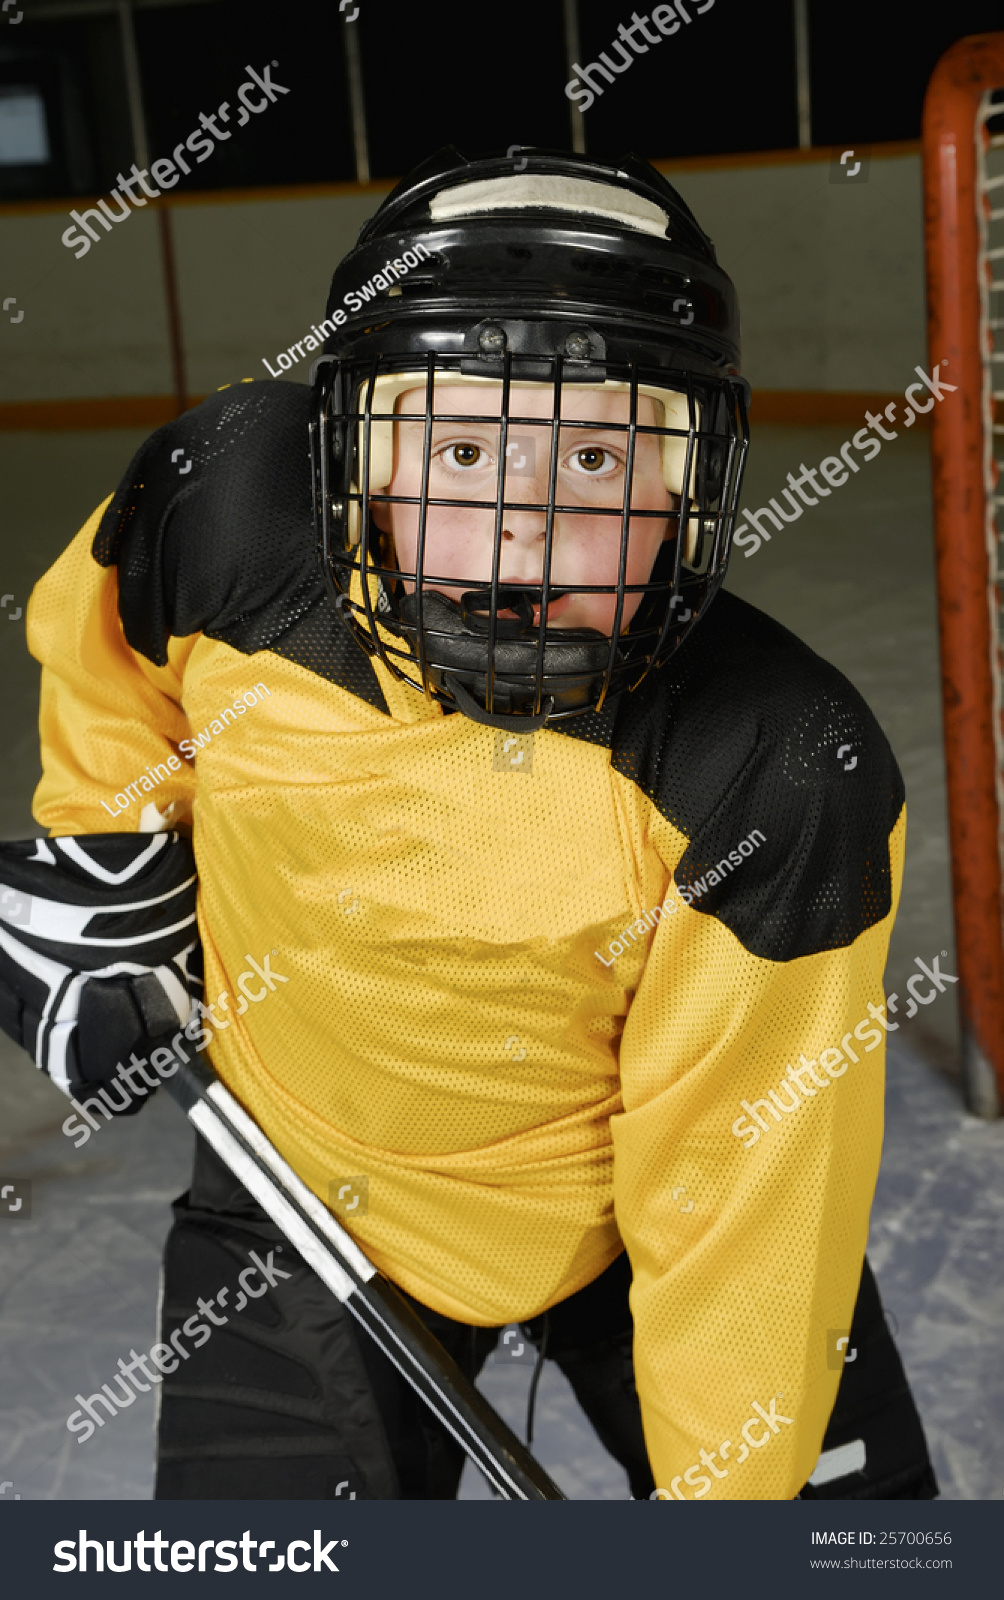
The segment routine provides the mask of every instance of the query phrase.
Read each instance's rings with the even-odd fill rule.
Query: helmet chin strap
[[[533,601],[530,595],[537,592],[522,586],[499,584],[497,591],[497,607],[495,615],[496,637],[522,637],[533,629]],[[460,603],[461,620],[471,631],[488,634],[492,610],[492,594],[489,588],[463,592]],[[498,613],[502,610],[512,611],[515,615],[513,620],[502,618]],[[557,592],[553,592],[552,599],[559,598]]]
[[[554,710],[554,699],[551,695],[543,702],[541,712],[535,716],[528,714],[517,715],[489,712],[471,695],[458,678],[451,673],[443,672],[443,678],[453,695],[461,712],[471,720],[486,726],[517,733],[532,733],[543,727]]]

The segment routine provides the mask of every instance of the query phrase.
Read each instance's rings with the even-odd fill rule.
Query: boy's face
[[[500,448],[501,386],[435,385],[436,414],[476,416],[476,422],[433,422],[428,496],[457,503],[427,506],[423,585],[458,601],[466,589],[487,587],[491,581],[496,512],[493,506],[472,506],[470,502],[496,501]],[[510,423],[503,497],[518,506],[503,511],[499,583],[533,586],[542,584],[547,516],[539,507],[548,501],[553,390],[511,386],[510,414],[542,419],[540,423]],[[612,508],[620,513],[624,502],[628,434],[611,425],[629,421],[630,402],[628,393],[568,385],[563,391],[555,492],[555,506]],[[621,516],[568,508],[554,515],[550,584],[559,596],[549,602],[547,627],[594,630],[610,635],[614,626],[622,528]],[[664,517],[630,517],[625,584],[646,584],[663,540],[676,533],[677,521],[668,519],[681,503],[665,486],[659,435],[637,433],[630,508],[664,512]],[[373,491],[416,498],[421,496],[426,394],[423,386],[401,394],[396,407],[392,479],[386,488],[373,484]],[[402,572],[416,571],[420,509],[417,504],[377,503],[370,508],[376,525],[393,536],[396,565]],[[637,422],[642,426],[662,426],[661,410],[650,396],[638,396]],[[560,594],[566,584],[609,585],[613,594]],[[627,626],[643,598],[642,593],[626,593],[621,626]],[[588,420],[588,427],[563,425],[576,419]],[[540,625],[539,607],[534,607],[534,625]]]

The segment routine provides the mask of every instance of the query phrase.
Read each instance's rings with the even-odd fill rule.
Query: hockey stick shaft
[[[380,1274],[351,1237],[283,1159],[204,1060],[180,1066],[164,1087],[235,1177],[244,1185],[294,1248],[371,1337],[495,1489],[504,1499],[553,1500],[566,1497],[447,1353],[393,1284]]]

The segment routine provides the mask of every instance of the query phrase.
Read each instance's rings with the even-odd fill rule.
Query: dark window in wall
[[[225,0],[221,3],[136,10],[135,19],[147,109],[151,157],[167,156],[199,126],[199,114],[215,115],[220,104],[228,101],[230,122],[217,125],[232,137],[215,145],[214,154],[198,164],[190,153],[192,173],[181,180],[187,189],[342,181],[355,178],[340,22],[337,5],[327,0],[301,0],[277,7],[273,0]],[[247,65],[260,74],[269,65],[273,81],[290,91],[239,128],[237,88],[248,79]]]
[[[29,58],[45,100],[52,161],[45,167],[37,165],[17,176],[0,165],[0,194],[8,198],[100,193],[114,186],[118,170],[128,170],[132,161],[132,139],[119,24],[115,14],[88,15],[85,3],[83,18],[50,20],[34,13],[29,3],[20,24],[1,35],[5,43],[16,35],[17,45],[0,48],[0,84],[29,81],[19,69],[20,62]]]
[[[74,24],[58,29],[32,30],[0,50],[0,196],[10,199],[52,196],[67,193],[84,193],[94,183],[94,154],[87,127],[93,120],[87,94],[87,72],[81,70],[82,30]]]
[[[874,142],[920,138],[924,92],[939,57],[959,38],[1004,29],[1004,7],[999,0],[958,0],[950,6],[917,5],[895,0],[810,0],[810,45],[814,143]]]
[[[358,6],[372,175],[397,177],[445,144],[454,144],[465,154],[478,154],[519,144],[571,148],[569,104],[565,97],[564,23],[561,0],[507,0],[507,4],[475,6],[471,0],[437,0],[430,4],[405,4],[400,0],[354,0]]]
[[[619,24],[630,25],[634,13],[627,4],[610,5],[609,0],[578,0],[580,45],[579,64],[588,68],[604,51],[623,71],[609,84],[600,71],[588,74],[603,92],[584,113],[587,147],[592,153],[616,155],[628,149],[655,159],[790,147],[797,144],[797,108],[792,7],[789,0],[753,5],[746,0],[716,0],[699,15],[695,6],[707,0],[684,0],[681,9],[689,23],[663,9],[663,21],[671,28],[674,15],[679,25],[674,33],[663,37],[646,10],[636,14],[649,17],[648,32],[661,38],[626,67],[620,51],[612,47]],[[632,35],[638,45],[647,44],[643,31]]]

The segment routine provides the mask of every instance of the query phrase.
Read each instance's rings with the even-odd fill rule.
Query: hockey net
[[[999,1115],[1004,1104],[1004,678],[1004,283],[1004,32],[961,39],[940,59],[929,85],[924,112],[924,161],[930,358],[956,386],[953,405],[937,406],[932,416],[932,449],[946,758],[958,972],[963,1081],[969,1108],[984,1116]]]

